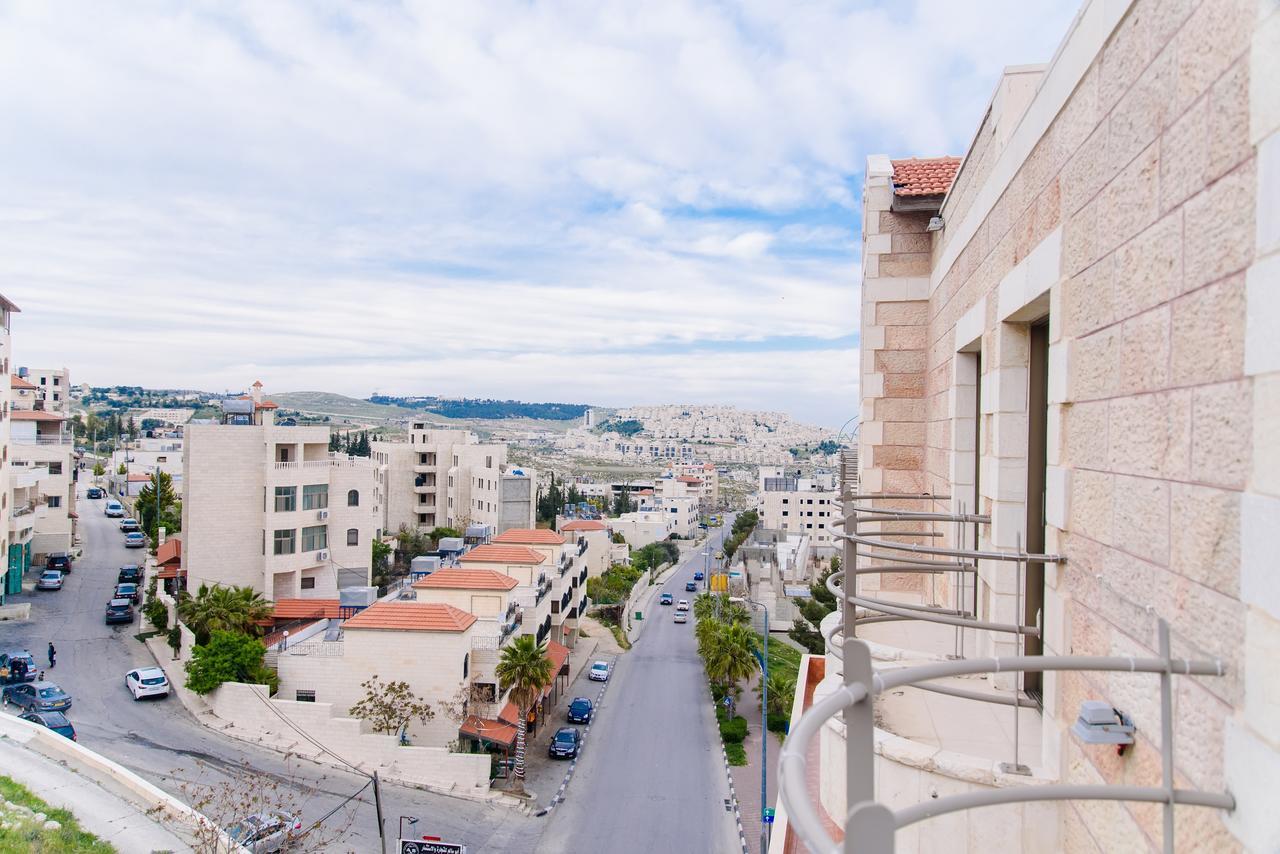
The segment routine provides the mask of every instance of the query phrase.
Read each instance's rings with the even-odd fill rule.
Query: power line
[[[254,696],[266,705],[268,709],[306,741],[325,753],[331,756],[357,773],[372,780],[371,775],[341,757],[313,738],[299,727],[275,707],[269,699],[263,697],[256,691],[251,691]]]

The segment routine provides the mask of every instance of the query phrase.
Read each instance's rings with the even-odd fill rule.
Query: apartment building
[[[25,520],[15,515],[10,483],[10,416],[13,393],[9,383],[0,381],[0,513],[5,523],[0,533],[0,554],[5,558],[3,582],[0,586],[0,604],[4,604],[5,597],[21,591],[22,576],[29,562],[30,553],[21,542]],[[10,376],[12,315],[21,310],[0,294],[0,377]]]
[[[461,568],[469,570],[490,570],[515,579],[518,585],[510,593],[510,601],[516,605],[520,614],[518,634],[534,636],[539,643],[552,638],[551,594],[559,574],[559,562],[552,544],[543,544],[535,548],[528,545],[491,543],[479,545],[459,557]]]
[[[571,532],[560,533],[547,529],[508,529],[493,540],[494,544],[524,546],[547,557],[547,575],[551,584],[549,599],[551,628],[549,637],[571,648],[576,643],[580,615],[586,606],[586,580],[588,576],[588,561],[585,556],[591,542],[584,536],[578,536]]]
[[[817,558],[827,558],[838,553],[839,544],[831,525],[839,516],[839,494],[830,484],[814,478],[806,478],[780,467],[768,467],[759,469],[757,489],[756,506],[762,528],[808,535],[811,553]]]
[[[694,462],[674,464],[664,472],[663,477],[673,477],[686,485],[690,493],[696,496],[704,510],[718,507],[720,502],[719,475],[717,468],[713,463]]]
[[[275,404],[263,397],[261,383],[255,383],[250,396],[223,401],[222,424],[188,424],[183,447],[183,564],[191,590],[203,584],[248,585],[270,599],[336,597],[340,588],[370,584],[372,540],[379,535],[382,512],[377,500],[379,467],[369,459],[329,453],[329,428],[321,426],[284,426],[274,423]]]
[[[9,448],[13,508],[15,515],[24,515],[29,512],[31,527],[22,540],[29,548],[29,560],[40,564],[49,553],[71,551],[74,543],[77,471],[75,466],[73,438],[65,417],[57,412],[15,408],[10,409]]]
[[[425,423],[413,423],[407,442],[372,442],[372,457],[382,468],[380,491],[384,505],[382,529],[393,532],[404,526],[428,529],[450,527],[462,530],[471,525],[487,526],[495,535],[510,528],[534,527],[537,500],[536,471],[508,464],[506,444],[481,443],[471,431],[429,429]]]
[[[846,607],[823,622],[828,653],[802,663],[774,848],[819,850],[846,833],[867,850],[1171,851],[1280,851],[1274,784],[1280,777],[1280,595],[1273,556],[1280,509],[1280,212],[1280,6],[1207,0],[1180,4],[1087,0],[1049,64],[1007,69],[962,158],[868,159],[863,199],[859,495],[846,498]]]
[[[56,412],[66,415],[70,415],[71,385],[67,368],[52,369],[19,367],[16,373],[25,382],[34,387],[36,403],[33,408],[51,412]]]

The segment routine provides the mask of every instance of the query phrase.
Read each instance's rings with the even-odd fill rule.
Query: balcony
[[[585,537],[579,540],[577,550],[576,552],[577,556],[581,556],[587,551],[588,545],[588,541]]]
[[[334,457],[318,460],[290,461],[284,462],[278,461],[273,464],[273,468],[278,471],[314,471],[324,469],[340,468],[345,469],[371,469],[376,467],[368,457],[343,457]]]
[[[543,575],[539,580],[534,599],[535,605],[542,601],[552,589],[552,582]]]
[[[573,555],[567,551],[563,553],[563,554],[557,568],[559,576],[563,577],[566,573],[571,568],[573,560]]]
[[[36,446],[69,446],[73,444],[73,436],[69,433],[59,435],[55,434],[48,435],[42,433],[35,436],[12,436],[10,441],[13,445]]]

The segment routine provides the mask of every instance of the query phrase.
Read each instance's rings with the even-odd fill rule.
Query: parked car
[[[582,697],[575,697],[569,705],[567,718],[569,722],[586,724],[590,722],[593,711],[593,707],[591,702],[588,698]]]
[[[122,519],[122,520],[119,524],[120,531],[127,533],[133,531],[141,531],[140,523],[135,519],[131,517]]]
[[[108,500],[104,506],[104,515],[108,517],[117,518],[123,517],[125,514],[123,506],[117,501],[113,500]]]
[[[115,588],[113,599],[129,599],[133,605],[139,604],[141,599],[141,591],[138,584],[134,583],[118,583]]]
[[[35,681],[38,676],[38,668],[33,657],[29,651],[24,649],[12,648],[0,654],[0,680],[7,684],[17,681]],[[20,680],[15,671],[23,673]]]
[[[676,611],[674,617],[674,623],[688,623],[688,611]]]
[[[672,594],[663,592],[660,596],[659,601],[660,605],[671,605],[673,602],[673,598]]]
[[[697,585],[697,581],[690,581],[686,582],[685,589],[686,592],[696,592],[698,588]]]
[[[70,573],[72,570],[72,558],[70,554],[65,552],[55,552],[48,555],[46,559],[46,570],[58,570],[63,573]]]
[[[139,531],[133,531],[125,534],[124,542],[125,548],[144,548],[146,545],[146,536]]]
[[[572,758],[577,756],[580,740],[579,731],[573,727],[561,727],[555,734],[551,740],[548,750],[548,755],[553,758]]]
[[[125,677],[125,684],[136,701],[144,697],[159,696],[167,696],[170,692],[170,685],[163,670],[158,667],[143,667],[129,671]]]
[[[46,711],[42,712],[34,711],[25,713],[19,716],[22,719],[48,728],[74,741],[76,740],[76,734],[73,726],[63,713],[58,711]]]
[[[686,599],[682,599],[677,602],[676,609],[678,611],[688,611],[690,607],[690,603]]]
[[[104,491],[98,487],[89,487],[86,491],[86,497],[90,499],[100,499],[104,497]]]
[[[700,581],[704,580],[704,572],[699,570],[694,573],[694,581]]]
[[[227,828],[226,832],[230,839],[254,854],[267,854],[284,850],[302,829],[302,823],[299,816],[281,811],[271,811],[248,816]]]
[[[61,590],[63,586],[63,582],[64,576],[62,572],[57,570],[44,570],[35,585],[37,590]]]
[[[589,679],[593,681],[607,681],[611,671],[611,667],[609,663],[602,660],[594,661],[589,672]]]
[[[141,584],[144,577],[144,571],[142,567],[138,565],[125,565],[120,567],[117,578],[117,583],[128,583]]]
[[[7,686],[3,693],[3,703],[15,705],[28,711],[64,711],[70,708],[72,704],[71,697],[56,684],[48,681],[36,681],[34,682]]]
[[[134,618],[134,612],[131,599],[117,598],[111,600],[106,607],[105,620],[106,624],[127,623],[132,623]]]

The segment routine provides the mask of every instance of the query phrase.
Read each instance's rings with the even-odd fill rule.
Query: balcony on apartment
[[[428,495],[434,495],[437,487],[437,476],[433,473],[418,473],[414,479],[414,491],[419,494]]]
[[[434,483],[435,474],[438,468],[437,454],[433,452],[427,452],[418,454],[415,460],[414,469],[415,473],[431,475]]]
[[[36,485],[52,476],[50,466],[47,462],[37,462],[14,459],[10,461],[10,488],[15,491],[22,490],[34,490]],[[18,503],[15,497],[15,508]]]

